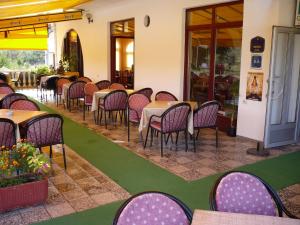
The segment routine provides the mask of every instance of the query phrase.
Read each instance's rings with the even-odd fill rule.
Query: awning
[[[48,46],[48,23],[52,23],[70,20],[82,19],[82,13],[80,10],[74,11],[72,8],[84,3],[91,1],[92,0],[9,0],[5,1],[0,1],[0,50],[47,50]]]

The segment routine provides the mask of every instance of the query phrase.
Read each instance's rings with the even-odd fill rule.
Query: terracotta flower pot
[[[40,204],[43,203],[47,200],[48,194],[48,179],[43,179],[45,180],[36,181],[17,185],[3,188],[0,188],[0,213],[3,212],[22,207]]]

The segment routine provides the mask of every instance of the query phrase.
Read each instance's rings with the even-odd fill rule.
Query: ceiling
[[[84,3],[86,3],[91,1],[93,0],[6,0],[4,1],[0,1],[0,20],[11,18],[21,17],[35,15],[39,15],[43,14],[50,13],[60,12],[72,9]]]

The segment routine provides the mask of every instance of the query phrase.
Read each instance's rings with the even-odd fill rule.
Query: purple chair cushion
[[[37,105],[33,102],[29,100],[24,99],[20,99],[20,100],[13,101],[10,105],[9,109],[20,110],[37,111],[39,111],[40,110]]]
[[[238,172],[234,172],[224,177],[219,184],[216,191],[216,202],[218,211],[230,212],[239,213],[254,214],[263,215],[276,216],[276,206],[271,196],[262,182],[252,175]]]
[[[150,101],[145,95],[141,94],[134,94],[130,96],[128,101],[129,111],[129,121],[134,122],[139,122],[140,120],[143,109]]]
[[[208,102],[207,101],[207,105],[202,105],[205,107],[200,108],[194,115],[194,127],[196,128],[207,127],[211,127],[216,125],[217,117],[217,115],[219,107],[218,103],[212,104],[211,104]]]
[[[13,122],[9,123],[6,119],[0,119],[0,147],[3,146],[9,147],[9,148],[16,144],[15,129],[14,125],[13,127]]]
[[[162,194],[158,193],[148,193],[146,194],[140,195],[132,199],[126,206],[121,213],[118,220],[117,224],[120,225],[167,225],[186,225],[190,224],[188,219],[184,211],[177,202]]]

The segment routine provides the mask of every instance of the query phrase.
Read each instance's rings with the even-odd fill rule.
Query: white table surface
[[[150,118],[152,115],[161,116],[168,108],[177,103],[180,103],[180,101],[153,101],[150,103],[143,109],[139,126],[138,130],[140,131],[141,133],[144,128],[147,128]],[[191,106],[191,111],[188,118],[188,130],[190,134],[193,134],[193,110],[196,109],[197,105],[197,102],[187,101]]]
[[[199,210],[195,209],[193,216],[192,224],[190,225],[300,225],[300,220],[293,219],[280,217],[267,216],[247,214],[234,213],[222,212],[213,211]]]

